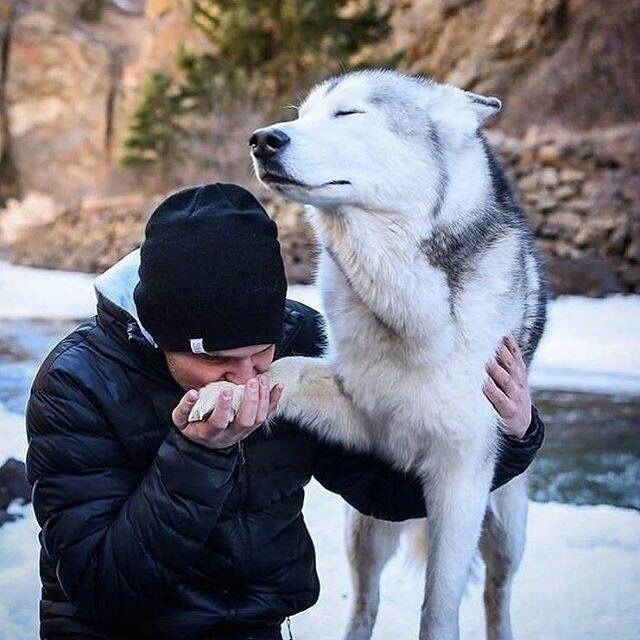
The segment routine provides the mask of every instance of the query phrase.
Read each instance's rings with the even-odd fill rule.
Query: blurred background
[[[353,68],[383,66],[424,75],[503,100],[503,110],[486,132],[517,189],[547,266],[552,295],[548,328],[531,373],[535,399],[548,425],[546,445],[530,475],[532,501],[528,550],[514,597],[515,626],[525,638],[637,638],[640,628],[640,0],[38,0],[0,0],[0,525],[0,604],[0,639],[35,637],[38,595],[36,526],[27,503],[29,492],[23,478],[25,404],[31,379],[49,348],[95,309],[91,279],[140,244],[146,220],[158,201],[181,186],[213,181],[237,182],[256,192],[278,224],[292,296],[319,305],[312,283],[316,244],[298,208],[261,189],[252,174],[246,141],[255,127],[294,116],[296,105],[316,81]],[[294,619],[295,638],[337,638],[347,613],[349,585],[340,531],[342,506],[312,485],[307,510],[325,591],[317,608]],[[378,640],[416,636],[421,576],[398,558],[386,573]],[[463,637],[481,637],[482,617],[479,586],[463,609]]]

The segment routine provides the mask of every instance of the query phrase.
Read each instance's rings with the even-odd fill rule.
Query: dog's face
[[[388,71],[371,71],[354,73],[324,82],[312,91],[302,105],[295,120],[278,123],[255,131],[250,140],[252,156],[257,175],[263,183],[292,200],[326,209],[349,205],[375,210],[397,210],[436,200],[447,170],[447,165],[475,134],[482,121],[501,107],[496,98],[485,98],[450,87]]]

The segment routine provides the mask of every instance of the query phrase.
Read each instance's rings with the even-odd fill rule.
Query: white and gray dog
[[[502,337],[513,332],[529,364],[544,327],[546,298],[540,264],[526,220],[495,157],[479,128],[502,107],[499,100],[390,71],[364,71],[329,80],[314,88],[300,108],[298,118],[255,131],[250,142],[259,180],[286,197],[306,205],[321,246],[318,277],[327,323],[330,350],[323,359],[296,357],[275,361],[270,371],[273,381],[285,384],[278,412],[331,441],[359,450],[375,452],[400,469],[416,472],[423,481],[429,532],[425,591],[419,639],[451,640],[459,637],[458,610],[473,557],[479,543],[486,566],[485,598],[489,639],[512,639],[509,611],[510,587],[524,549],[527,507],[526,484],[522,476],[489,495],[499,443],[498,415],[482,393],[486,362],[494,355]],[[370,638],[377,613],[381,570],[394,551],[403,525],[391,525],[351,512],[349,519],[349,549],[356,593],[347,639],[360,640]],[[209,407],[216,401],[205,394]]]

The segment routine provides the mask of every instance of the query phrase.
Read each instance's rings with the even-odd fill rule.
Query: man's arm
[[[112,429],[81,383],[67,372],[49,372],[41,385],[32,390],[27,412],[29,447],[27,458],[28,479],[33,486],[33,505],[42,533],[41,540],[46,554],[53,559],[61,588],[82,616],[109,626],[135,627],[172,595],[176,574],[189,574],[210,532],[216,523],[223,503],[231,490],[237,458],[237,448],[224,452],[215,452],[189,440],[173,425],[149,468],[136,473],[128,454],[112,433]]]
[[[321,443],[318,447],[314,476],[327,489],[342,496],[352,506],[362,513],[384,520],[399,521],[427,516],[421,483],[415,475],[398,471],[375,456],[355,453],[336,445]],[[532,407],[532,420],[524,438],[518,439],[505,434],[501,435],[501,446],[496,466],[492,490],[496,489],[525,471],[534,458],[543,441],[544,427],[536,409]]]

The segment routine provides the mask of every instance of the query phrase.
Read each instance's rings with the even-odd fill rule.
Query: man
[[[252,194],[236,185],[216,184],[183,190],[163,202],[149,220],[138,266],[137,254],[130,255],[97,280],[98,315],[67,336],[47,357],[34,381],[27,413],[29,444],[27,464],[35,511],[41,527],[41,638],[56,640],[64,638],[279,639],[282,620],[315,604],[319,588],[312,544],[302,518],[303,486],[313,477],[367,515],[393,520],[424,517],[424,503],[418,480],[387,467],[382,461],[319,442],[297,425],[278,420],[267,429],[260,427],[277,403],[281,389],[269,387],[268,370],[273,359],[292,354],[320,355],[324,344],[321,317],[305,305],[285,300],[286,285],[275,225]],[[499,362],[492,362],[496,387],[487,391],[505,419],[504,449],[493,485],[503,484],[526,468],[542,442],[543,426],[531,408],[522,370],[505,346]],[[247,392],[235,416],[230,409],[231,398],[224,396],[207,422],[186,423],[199,387],[218,379],[246,385]],[[515,380],[520,396],[506,391]]]

